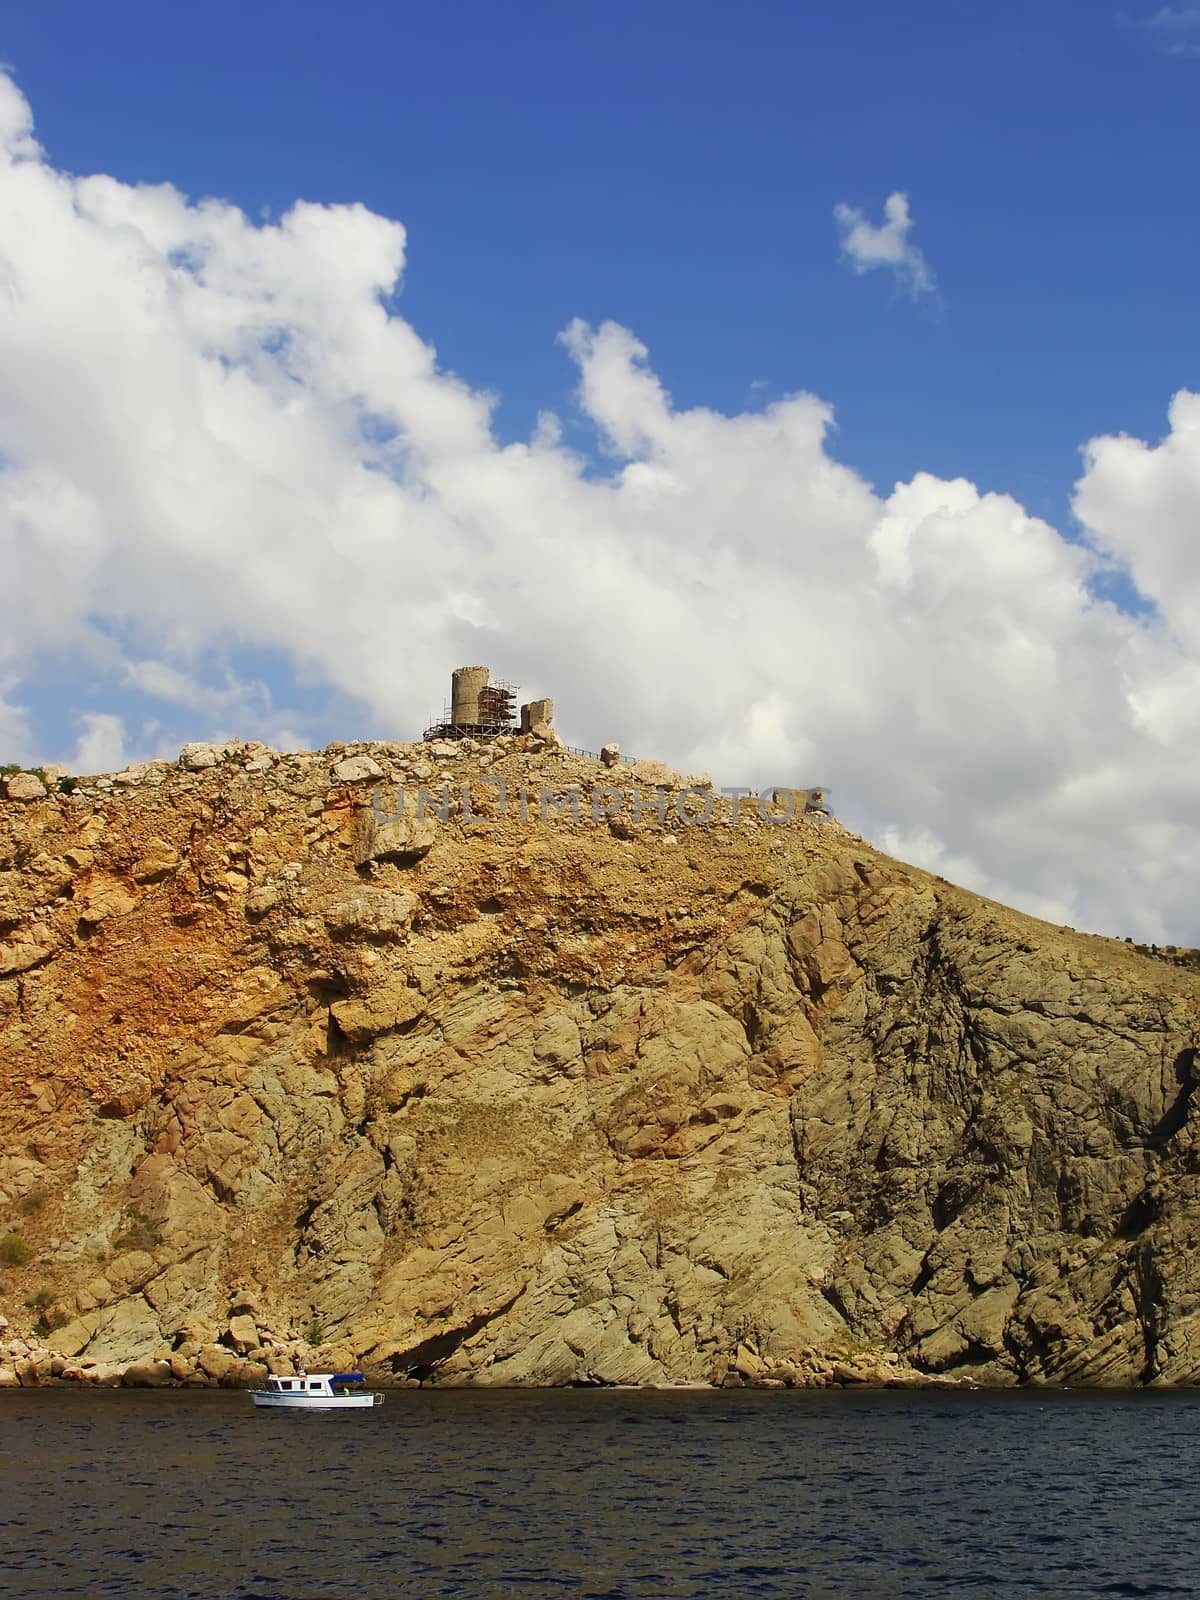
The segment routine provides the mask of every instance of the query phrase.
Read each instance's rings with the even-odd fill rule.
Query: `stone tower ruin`
[[[424,732],[424,739],[494,738],[519,731],[528,732],[540,724],[551,724],[554,712],[553,700],[541,699],[521,705],[519,713],[514,709],[518,687],[501,680],[492,681],[489,667],[483,666],[464,666],[452,672],[450,702],[444,706],[441,719],[432,723]]]

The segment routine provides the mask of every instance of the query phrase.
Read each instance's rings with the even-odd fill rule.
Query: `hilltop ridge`
[[[833,821],[795,814],[780,823],[655,763],[612,765],[567,751],[546,730],[497,739],[343,745],[294,755],[236,742],[63,787],[47,772],[0,802],[0,1268],[0,1380],[237,1382],[323,1356],[395,1381],[529,1383],[925,1381],[1195,1383],[1200,1367],[1195,1081],[1200,979],[1118,943],[1037,922],[886,857]],[[415,788],[446,783],[451,803],[419,816]]]

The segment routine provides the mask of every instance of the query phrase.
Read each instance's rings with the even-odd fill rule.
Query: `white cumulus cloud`
[[[497,439],[488,398],[439,368],[434,351],[391,306],[408,245],[402,226],[359,207],[298,204],[278,222],[256,225],[230,204],[56,171],[33,141],[27,106],[0,75],[0,732],[42,757],[23,700],[77,676],[103,710],[63,705],[82,732],[76,762],[95,771],[160,747],[166,720],[189,736],[294,737],[303,715],[287,702],[316,689],[338,710],[339,736],[411,736],[442,703],[451,667],[483,660],[534,694],[554,694],[565,737],[595,749],[607,738],[728,784],[827,783],[846,821],[984,892],[1084,926],[1153,938],[1200,939],[1200,757],[1193,707],[1200,703],[1200,607],[1187,541],[1200,516],[1200,397],[1177,395],[1161,443],[1109,438],[1089,444],[1075,506],[1096,547],[1070,542],[1011,498],[922,472],[882,496],[827,451],[831,405],[803,392],[744,415],[677,406],[634,332],[576,321],[561,335],[596,449],[583,457],[549,412],[526,442]],[[1135,619],[1095,596],[1094,578],[1114,565],[1128,572],[1153,607]],[[241,659],[274,663],[278,704]],[[903,255],[908,212],[891,210]]]
[[[1200,57],[1200,7],[1164,5],[1148,16],[1138,19],[1121,18],[1141,29],[1167,54],[1179,57]]]
[[[126,738],[123,718],[113,713],[84,713],[81,720],[83,730],[76,745],[73,766],[78,773],[89,775],[110,772],[121,769],[125,762]]]
[[[896,191],[889,195],[884,206],[884,221],[878,225],[871,223],[860,209],[841,203],[833,208],[842,252],[854,272],[859,274],[878,268],[888,269],[913,298],[932,293],[936,287],[934,274],[923,254],[910,237],[913,226],[907,193]]]

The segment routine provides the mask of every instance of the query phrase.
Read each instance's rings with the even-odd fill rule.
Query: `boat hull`
[[[251,1399],[256,1407],[297,1411],[338,1411],[348,1409],[370,1409],[385,1402],[382,1392],[370,1392],[348,1395],[296,1394],[251,1390]]]

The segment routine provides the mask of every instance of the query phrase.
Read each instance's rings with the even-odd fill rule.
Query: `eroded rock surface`
[[[790,1382],[1194,1383],[1200,1373],[1200,1183],[1194,1102],[1200,983],[1111,942],[1040,924],[885,858],[832,822],[797,817],[782,827],[716,797],[709,823],[686,825],[671,801],[678,774],[647,763],[642,816],[613,812],[613,780],[630,796],[639,772],[593,762],[531,736],[491,744],[343,746],[290,757],[254,745],[188,746],[182,760],[0,806],[0,1377],[0,1381],[244,1382],[320,1352],[380,1378],[503,1383]],[[416,787],[449,781],[447,817],[418,808]]]

